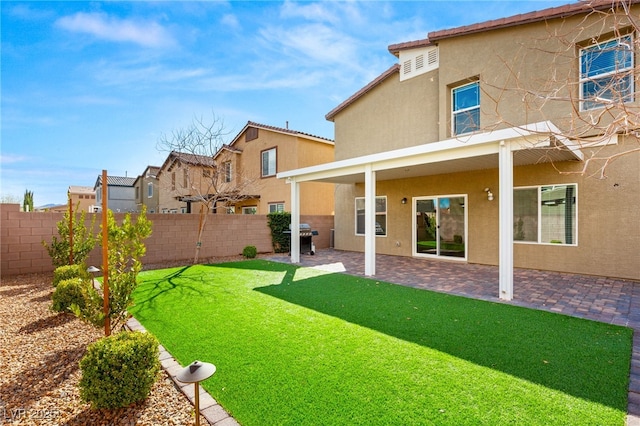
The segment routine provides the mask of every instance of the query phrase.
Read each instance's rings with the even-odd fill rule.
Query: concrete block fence
[[[0,276],[6,276],[22,274],[52,272],[53,268],[50,257],[42,244],[43,239],[50,243],[53,236],[58,236],[57,223],[63,219],[64,213],[42,212],[21,212],[18,204],[0,204]],[[255,245],[259,253],[272,253],[272,243],[266,215],[212,215],[208,216],[199,259],[205,261],[210,258],[240,255],[246,245]],[[152,234],[145,242],[147,251],[142,263],[148,265],[173,264],[183,262],[189,264],[195,253],[199,220],[199,214],[147,214],[148,219],[152,222]],[[334,217],[329,215],[316,216],[312,215],[303,215],[300,222],[311,224],[312,228],[318,230],[319,235],[313,237],[314,244],[320,249],[329,247],[331,231],[334,227]],[[97,245],[89,257],[88,264],[100,266],[102,262],[101,246]],[[92,216],[96,215],[94,233],[100,233],[101,213],[86,213],[86,225],[89,229]],[[119,223],[124,219],[125,214],[116,212],[115,219]],[[137,217],[133,213],[132,220]]]

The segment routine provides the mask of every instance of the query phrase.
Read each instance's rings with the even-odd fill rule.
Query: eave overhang
[[[500,144],[509,141],[514,152],[514,166],[549,162],[572,161],[583,161],[583,155],[576,144],[570,140],[561,136],[562,132],[551,121],[545,121],[526,125],[480,133],[394,150],[278,173],[277,177],[298,182],[313,181],[336,183],[351,183],[364,182],[365,168],[370,166],[376,173],[376,179],[380,181],[475,170],[498,168],[498,155]]]

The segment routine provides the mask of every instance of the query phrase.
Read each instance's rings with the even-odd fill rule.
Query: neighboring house
[[[593,125],[584,131],[593,143],[564,136],[583,123],[610,122],[616,111],[608,105],[615,102],[639,108],[633,89],[637,36],[625,16],[611,17],[612,1],[594,3],[599,10],[594,13],[590,2],[581,2],[468,26],[429,33],[426,39],[391,45],[388,50],[400,61],[326,115],[335,125],[335,163],[278,173],[305,194],[301,182],[336,182],[335,248],[364,252],[364,274],[375,275],[375,253],[493,265],[499,265],[499,297],[508,300],[513,297],[513,267],[519,267],[640,280],[640,152],[619,157],[607,169],[608,179],[592,177],[594,163],[586,161],[594,154],[613,158],[638,143],[635,135],[598,133]],[[293,210],[292,229],[296,231],[298,212]],[[299,261],[298,249],[292,248],[292,262]],[[632,16],[638,16],[640,6],[633,4]],[[613,90],[608,83],[619,77]],[[539,102],[535,108],[528,101]]]
[[[135,191],[134,184],[137,178],[116,176],[107,175],[107,208],[115,212],[137,212],[136,206]],[[94,186],[96,197],[96,201],[93,211],[100,211],[102,204],[102,176],[99,175]]]
[[[162,212],[173,213],[198,212],[197,199],[203,195],[212,197],[215,192],[218,201],[214,207],[216,213],[237,214],[265,214],[278,211],[291,211],[291,189],[287,182],[276,178],[277,172],[325,163],[333,161],[334,144],[331,140],[293,130],[260,124],[249,121],[230,143],[223,146],[210,158],[191,154],[172,152],[160,169],[159,178],[161,192],[160,207]],[[334,211],[334,185],[323,183],[307,183],[299,202],[302,214],[332,215]],[[212,186],[212,175],[215,182]]]
[[[94,188],[85,186],[69,186],[68,191],[68,196],[70,197],[73,207],[74,211],[83,211],[88,212],[92,211],[91,208],[96,202],[96,194]]]
[[[143,174],[137,177],[134,183],[136,210],[140,212],[145,205],[147,213],[156,213],[160,212],[159,205],[159,184],[157,175],[161,167],[153,166],[147,166]]]

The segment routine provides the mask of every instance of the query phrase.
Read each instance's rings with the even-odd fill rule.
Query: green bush
[[[255,258],[257,255],[257,248],[254,246],[250,245],[245,247],[244,248],[242,253],[245,258]]]
[[[117,408],[124,407],[147,398],[160,370],[158,341],[152,334],[137,332],[122,332],[103,338],[88,346],[86,354],[79,363],[82,374],[79,384],[80,394],[83,401],[91,403],[93,408]]]
[[[85,301],[82,290],[84,285],[92,285],[81,278],[77,277],[74,278],[63,280],[59,282],[52,296],[53,306],[52,304],[52,309],[57,312],[71,312],[74,304],[82,308],[85,304]]]
[[[291,234],[284,231],[290,231],[291,217],[291,212],[274,212],[267,215],[268,221],[268,225],[271,229],[272,245],[275,253],[285,253],[290,251],[290,242]]]
[[[54,270],[53,281],[53,286],[56,287],[62,281],[70,279],[75,278],[91,279],[90,273],[86,272],[86,266],[78,264],[72,265],[66,265],[58,267]]]

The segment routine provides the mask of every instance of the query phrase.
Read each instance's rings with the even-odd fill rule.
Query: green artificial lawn
[[[183,366],[197,359],[217,365],[217,372],[202,384],[219,403],[243,425],[405,425],[416,424],[461,425],[525,424],[530,425],[625,425],[632,333],[631,329],[536,310],[448,295],[348,275],[260,260],[213,265],[202,265],[143,272],[134,295],[136,304],[130,311]]]

